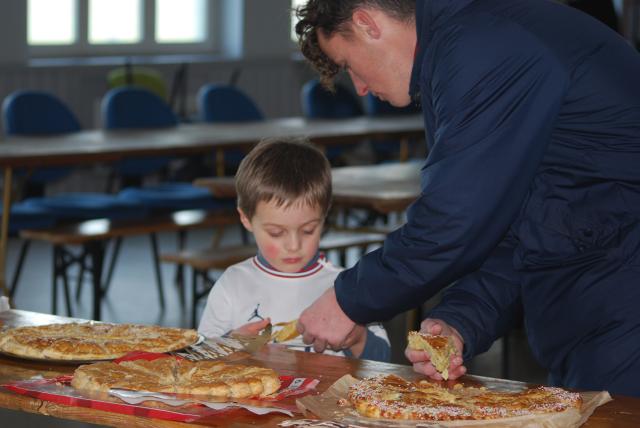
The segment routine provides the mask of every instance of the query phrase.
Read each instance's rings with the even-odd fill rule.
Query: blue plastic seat
[[[323,87],[318,79],[313,79],[305,84],[302,89],[301,94],[302,109],[305,117],[312,119],[343,119],[357,117],[363,115],[363,110],[359,100],[356,96],[343,85],[336,83],[334,93]],[[336,145],[327,146],[326,155],[332,164],[336,164],[340,156],[348,146]]]
[[[31,135],[49,135],[73,133],[79,131],[81,127],[76,117],[64,103],[53,95],[42,91],[22,90],[12,93],[4,99],[2,108],[4,131],[7,136]],[[68,167],[49,167],[37,169],[28,173],[23,170],[15,171],[18,177],[26,177],[25,188],[24,192],[26,196],[43,196],[45,185],[59,180],[69,175],[72,169]]]
[[[197,102],[199,115],[201,121],[210,123],[233,122],[259,121],[264,119],[264,115],[252,99],[245,93],[236,87],[223,84],[207,84],[200,88],[197,95]]]
[[[103,125],[105,129],[112,130],[169,128],[177,125],[178,121],[168,104],[159,96],[144,88],[135,86],[125,86],[108,91],[104,97],[101,105]],[[166,168],[173,158],[165,156],[156,156],[151,157],[124,159],[114,163],[114,175],[121,178],[124,186],[141,185],[144,177],[160,172]]]
[[[85,220],[103,218],[111,220],[127,220],[142,219],[148,216],[148,211],[145,205],[133,200],[107,194],[86,192],[80,193],[64,193],[51,197],[29,198],[23,201],[21,205],[28,208],[37,209],[54,213],[59,220],[72,221],[81,221]]]
[[[215,123],[232,123],[258,121],[264,120],[264,115],[256,104],[246,93],[234,86],[223,84],[206,84],[199,89],[197,96],[197,102],[199,118],[202,122]],[[224,156],[225,169],[229,173],[234,173],[246,152],[236,149],[225,149]]]
[[[13,236],[17,235],[20,230],[27,229],[46,229],[51,227],[56,223],[57,219],[55,215],[49,210],[43,207],[30,205],[23,202],[19,202],[11,205],[9,223],[9,235]],[[0,202],[0,214],[3,213],[3,207]]]
[[[142,204],[153,210],[173,211],[178,210],[195,209],[214,210],[220,208],[233,208],[235,205],[235,199],[222,199],[214,198],[209,190],[204,188],[194,186],[190,183],[178,182],[167,182],[140,188],[132,187],[123,189],[119,194],[120,199]]]

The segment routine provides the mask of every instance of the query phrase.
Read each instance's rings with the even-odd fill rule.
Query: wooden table
[[[333,204],[342,207],[371,209],[381,214],[402,211],[407,208],[420,194],[420,170],[423,163],[417,162],[389,163],[388,164],[340,167],[332,169],[332,188]],[[207,177],[195,179],[194,185],[208,188],[216,195],[222,197],[236,197],[234,177]]]
[[[266,345],[258,352],[242,362],[273,368],[283,375],[297,375],[315,378],[320,380],[317,390],[321,392],[325,390],[338,379],[347,373],[360,378],[377,374],[393,373],[408,378],[415,379],[419,377],[407,366],[344,358],[312,353],[292,351]],[[176,427],[189,426],[188,424],[117,414],[93,409],[64,406],[17,394],[0,389],[0,407],[61,418],[117,427]],[[614,395],[614,400],[598,408],[584,427],[610,427],[623,428],[640,426],[640,399]],[[75,366],[28,362],[0,357],[0,383],[27,379],[35,375],[50,377],[71,373]],[[267,426],[274,427],[287,416],[278,415],[255,416],[245,412],[238,411],[226,416],[205,420],[207,426]],[[62,317],[15,310],[0,312],[0,322],[7,326],[37,325],[55,322],[68,322],[73,319]],[[478,382],[491,386],[521,383],[510,381],[466,376],[462,379],[468,382]]]
[[[221,159],[225,148],[249,146],[267,137],[306,137],[321,145],[353,143],[368,138],[384,138],[405,141],[411,138],[422,138],[425,132],[422,115],[408,116],[371,118],[365,117],[336,120],[308,120],[300,117],[267,120],[262,122],[225,124],[188,124],[166,129],[117,131],[89,130],[67,135],[50,137],[12,137],[0,142],[0,168],[4,169],[3,213],[0,224],[0,293],[6,295],[6,252],[8,233],[8,216],[11,200],[12,170],[19,167],[37,167],[111,161],[134,156],[194,154],[192,153],[215,152],[221,155],[216,158]]]

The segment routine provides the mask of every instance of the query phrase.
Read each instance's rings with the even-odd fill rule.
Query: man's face
[[[409,94],[409,88],[415,44],[415,37],[403,38],[400,33],[405,31],[405,28],[395,28],[394,26],[404,27],[402,24],[383,15],[385,37],[372,37],[370,33],[351,23],[353,31],[348,34],[336,33],[327,38],[320,30],[318,34],[319,46],[328,57],[347,72],[352,80],[358,95],[363,96],[370,92],[377,97],[397,107],[407,106],[411,101]]]
[[[260,252],[270,265],[282,272],[292,273],[297,272],[306,267],[317,252],[325,218],[320,207],[312,207],[302,201],[295,201],[289,206],[278,206],[274,200],[267,202],[262,201],[258,203],[253,217],[249,220],[240,210],[240,217],[244,227],[253,233]]]

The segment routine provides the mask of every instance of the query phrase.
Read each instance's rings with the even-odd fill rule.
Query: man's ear
[[[378,22],[376,21],[375,16],[371,14],[368,10],[362,8],[358,8],[353,12],[352,19],[353,25],[355,30],[359,31],[363,34],[370,38],[376,39],[380,38],[381,34],[381,29]]]
[[[249,219],[245,214],[240,207],[236,207],[239,214],[241,223],[249,232],[253,232],[250,220]]]

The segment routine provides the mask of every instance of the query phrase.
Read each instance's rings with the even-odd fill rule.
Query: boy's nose
[[[289,251],[295,251],[301,248],[301,239],[296,235],[298,234],[291,234],[287,240],[286,243],[286,249]]]

